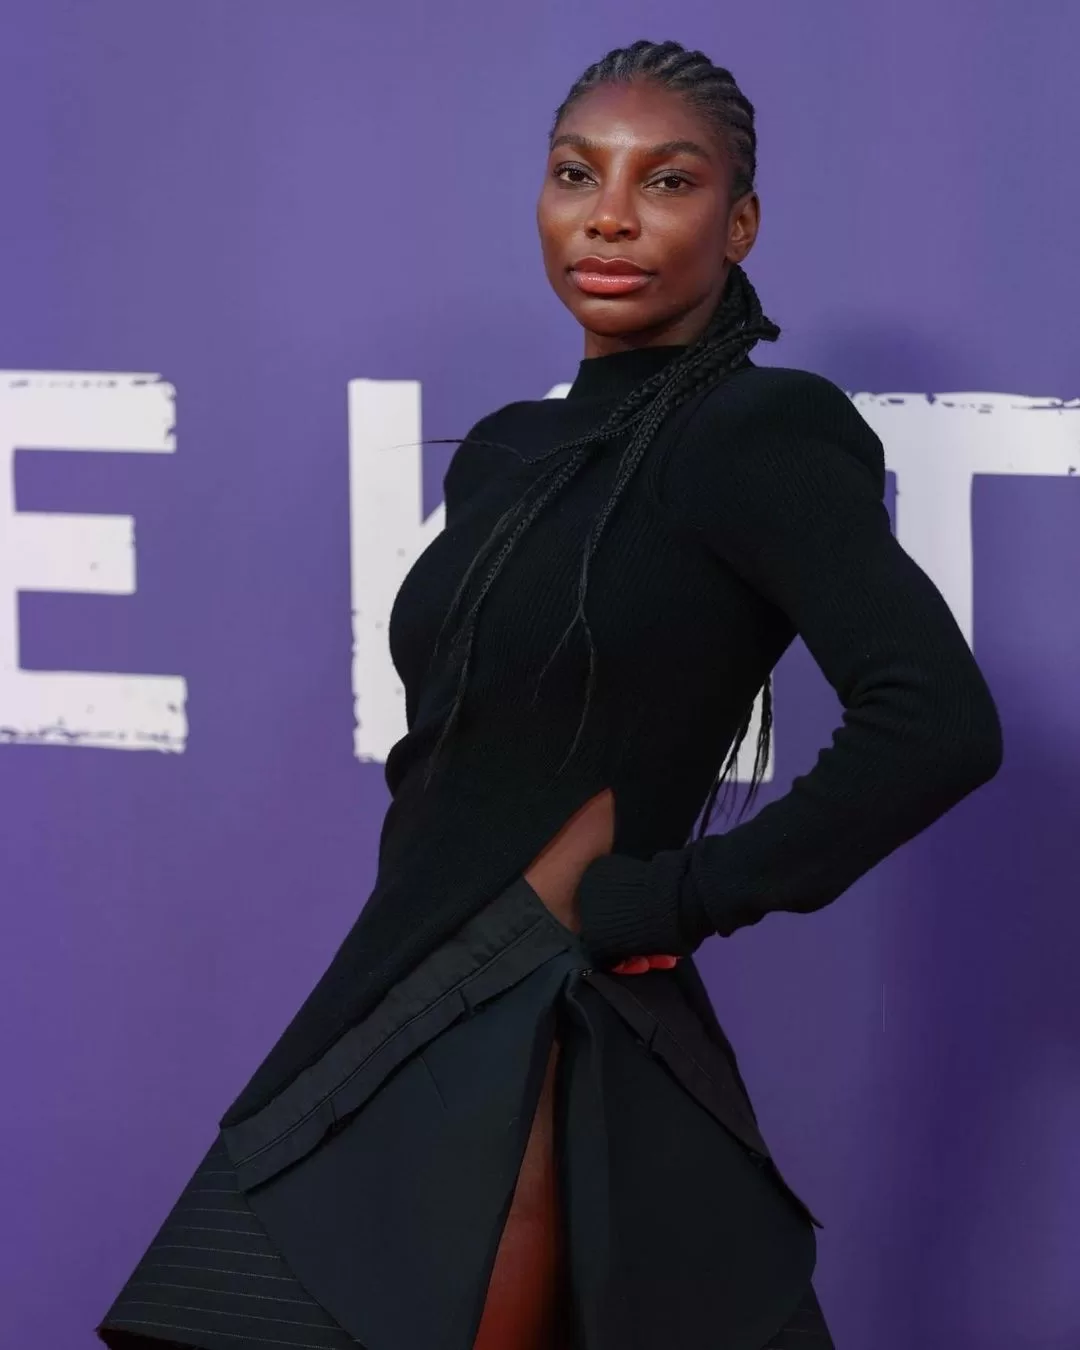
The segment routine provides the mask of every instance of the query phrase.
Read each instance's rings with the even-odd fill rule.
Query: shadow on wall
[[[1074,971],[1080,924],[1075,907],[1066,932],[1061,878],[1078,875],[1076,836],[1062,825],[1080,818],[1080,779],[1053,743],[1027,746],[1024,761],[957,808],[947,826],[910,845],[909,892],[902,903],[883,907],[883,961],[890,990],[889,1027],[882,1044],[891,1070],[882,1078],[877,1193],[880,1213],[877,1309],[888,1310],[898,1344],[977,1346],[982,1350],[1062,1350],[1080,1343],[1080,1291],[1075,1280],[1075,1251],[1080,1242],[1080,1053],[1077,1049],[1080,1000]],[[1007,809],[1011,831],[992,827]]]

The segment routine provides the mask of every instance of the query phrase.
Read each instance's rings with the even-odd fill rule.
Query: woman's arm
[[[1002,759],[1001,727],[992,695],[941,593],[892,535],[883,497],[885,477],[881,443],[840,389],[806,372],[754,370],[740,395],[746,414],[732,419],[730,401],[723,413],[724,437],[719,439],[721,385],[695,418],[670,467],[665,497],[722,561],[788,616],[844,705],[843,721],[809,773],[796,778],[789,792],[737,827],[643,861],[617,853],[597,858],[583,873],[578,888],[583,938],[596,960],[611,963],[647,951],[688,954],[713,932],[727,935],[775,910],[810,912],[828,904],[889,853],[920,832],[995,773]]]

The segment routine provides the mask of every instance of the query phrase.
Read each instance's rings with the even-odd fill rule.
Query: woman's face
[[[586,330],[585,356],[595,356],[633,346],[690,343],[703,331],[722,293],[731,264],[746,258],[756,237],[760,208],[755,192],[730,202],[731,164],[721,139],[681,97],[650,80],[603,85],[576,100],[556,128],[536,212],[546,273],[557,295]]]

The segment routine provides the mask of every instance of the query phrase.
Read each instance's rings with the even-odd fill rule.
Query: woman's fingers
[[[612,967],[613,973],[628,974],[646,973],[650,968],[669,969],[674,967],[679,958],[673,955],[663,954],[646,956],[638,956],[625,959]]]

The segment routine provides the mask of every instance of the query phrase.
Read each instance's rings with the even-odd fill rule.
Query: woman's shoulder
[[[504,462],[508,452],[500,439],[505,413],[514,405],[507,405],[483,416],[472,425],[453,450],[443,478],[444,499],[448,515],[494,472]]]
[[[543,444],[546,429],[551,431],[549,439],[558,437],[558,406],[561,400],[518,400],[507,403],[486,414],[471,426],[452,452],[443,480],[444,494],[448,512],[491,479],[517,466],[529,452],[530,443],[538,439]]]
[[[709,462],[720,469],[725,457],[714,452],[721,443],[730,456],[764,458],[763,452],[770,448],[778,465],[788,456],[813,454],[815,445],[837,447],[852,454],[871,471],[876,482],[883,486],[885,469],[883,444],[845,391],[827,377],[805,369],[747,364],[714,386],[700,400],[683,434],[688,452],[697,444],[712,445]]]
[[[793,420],[813,428],[834,420],[841,430],[867,424],[845,391],[827,377],[805,369],[776,366],[762,366],[748,361],[730,376],[714,385],[703,400],[699,411],[707,417],[746,418],[751,417],[768,425]]]

